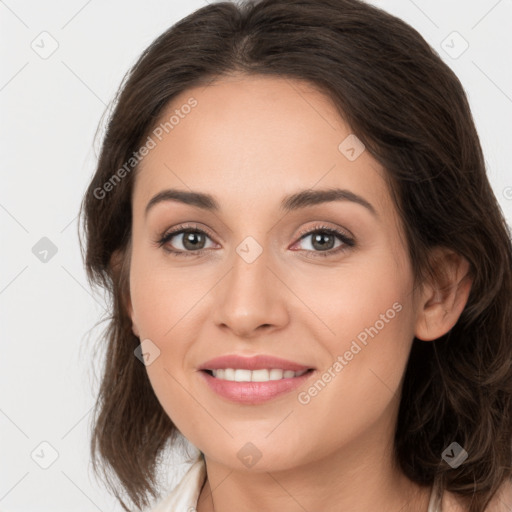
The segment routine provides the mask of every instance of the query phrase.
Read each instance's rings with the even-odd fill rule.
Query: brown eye
[[[206,246],[207,240],[211,240],[211,238],[206,232],[201,229],[192,227],[178,226],[177,228],[164,234],[158,241],[158,246],[162,247],[168,252],[178,256],[182,256],[197,255],[207,248]]]
[[[191,231],[187,232],[183,232],[182,245],[188,250],[195,250],[204,248],[205,240],[205,234],[195,231],[196,232]]]
[[[310,238],[311,240],[308,247],[302,249],[311,254],[312,258],[317,256],[324,257],[331,256],[355,246],[355,241],[344,233],[335,229],[322,226],[318,226],[309,231],[301,232],[301,236],[298,243],[302,241]],[[337,240],[339,241],[339,245],[335,245]]]
[[[334,235],[321,232],[318,232],[311,235],[312,239],[312,246],[316,249],[321,251],[326,250],[332,249],[336,242],[336,238]]]

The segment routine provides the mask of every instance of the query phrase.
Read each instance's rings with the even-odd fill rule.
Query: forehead
[[[371,199],[377,209],[386,208],[387,194],[383,168],[371,157],[368,151],[364,151],[354,160],[354,152],[346,153],[354,146],[357,153],[361,150],[348,125],[343,121],[331,99],[307,82],[277,77],[247,76],[226,77],[209,85],[188,89],[175,97],[162,114],[151,135],[155,145],[139,165],[135,189],[136,201],[146,202],[156,193],[165,188],[177,188],[209,192],[222,202],[229,201],[233,208],[250,205],[263,206],[262,199],[277,203],[282,196],[294,193],[297,189],[340,187]]]

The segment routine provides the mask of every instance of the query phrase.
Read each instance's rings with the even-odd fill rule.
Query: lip
[[[231,381],[215,378],[204,370],[198,372],[205,381],[209,388],[220,396],[233,402],[249,405],[260,404],[276,398],[292,391],[304,383],[317,372],[313,369],[298,377],[286,378],[279,380],[264,382],[239,382]]]
[[[235,354],[231,354],[211,359],[202,364],[199,368],[201,370],[213,370],[230,368],[237,369],[257,370],[260,369],[278,369],[294,371],[298,372],[304,370],[315,369],[309,366],[305,366],[295,362],[268,355],[259,355],[250,357],[246,357]]]

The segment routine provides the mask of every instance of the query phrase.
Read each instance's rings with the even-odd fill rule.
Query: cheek
[[[374,257],[358,261],[357,265],[341,267],[330,276],[323,276],[314,280],[302,280],[297,294],[306,296],[311,310],[316,313],[321,322],[317,322],[316,337],[330,356],[325,368],[337,377],[325,376],[332,382],[327,385],[332,393],[326,400],[341,403],[352,404],[355,411],[360,403],[374,403],[376,407],[382,409],[384,403],[388,401],[398,389],[405,369],[414,334],[414,313],[411,292],[413,284],[411,271],[406,260],[400,263],[391,256],[392,252],[383,252],[379,258]]]
[[[376,325],[380,339],[408,337],[409,329],[400,336],[403,327],[409,325],[411,321],[410,315],[404,312],[411,309],[412,274],[407,260],[397,261],[390,250],[383,249],[379,251],[370,251],[365,255],[355,255],[333,268],[307,272],[297,273],[297,277],[292,279],[295,294],[304,300],[311,312],[316,316],[318,326],[317,335],[327,343],[333,353],[342,349],[361,333],[361,338],[364,340],[366,330]]]
[[[387,423],[389,430],[393,429],[394,408],[398,406],[399,389],[406,366],[413,336],[412,321],[413,317],[407,294],[397,287],[385,286],[385,279],[377,290],[375,286],[361,287],[356,294],[340,293],[336,304],[331,304],[333,315],[323,317],[332,328],[336,335],[322,335],[322,345],[331,356],[325,367],[320,370],[317,380],[311,382],[309,387],[302,388],[298,398],[297,421],[302,418],[306,427],[302,435],[307,439],[313,438],[322,439],[321,446],[328,450],[337,445],[341,446],[376,424]],[[308,418],[315,418],[314,423],[308,422]]]
[[[133,251],[130,273],[130,294],[134,318],[142,337],[164,340],[169,338],[172,330],[180,321],[187,320],[189,314],[204,293],[204,286],[199,279],[189,279],[191,273],[186,270],[171,266],[168,261],[155,251],[145,251],[141,249]]]
[[[183,331],[191,316],[191,306],[196,302],[199,291],[193,286],[186,286],[177,269],[172,270],[149,251],[145,252],[141,249],[135,248],[132,254],[130,273],[130,293],[134,319],[139,330],[141,340],[151,340],[149,345],[153,360],[146,367],[147,374],[156,396],[162,407],[179,430],[190,433],[190,416],[200,416],[200,411],[193,411],[193,401],[184,390],[183,366],[188,348],[186,335]]]

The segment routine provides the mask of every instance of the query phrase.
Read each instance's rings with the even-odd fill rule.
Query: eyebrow
[[[281,202],[280,206],[280,210],[284,212],[288,212],[324,203],[338,201],[348,201],[361,205],[371,212],[374,216],[378,217],[378,213],[371,203],[362,197],[346,189],[333,188],[333,189],[314,190],[310,189],[300,191],[284,197]],[[181,190],[177,189],[166,189],[155,195],[148,203],[145,210],[145,215],[156,205],[162,202],[171,201],[176,201],[210,211],[217,212],[221,210],[219,204],[212,195],[205,193]]]

